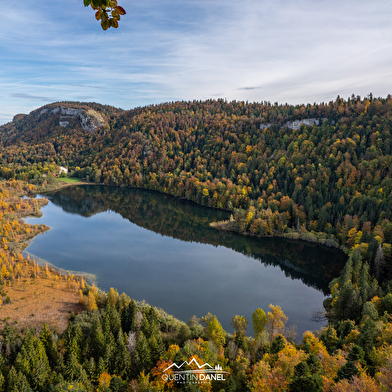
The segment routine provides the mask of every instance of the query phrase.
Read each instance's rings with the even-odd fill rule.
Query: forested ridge
[[[254,330],[254,340],[245,336],[247,322],[238,318],[232,321],[237,333],[231,338],[223,339],[216,319],[211,315],[205,319],[203,341],[176,340],[176,332],[162,349],[172,354],[160,357],[162,361],[188,358],[196,353],[206,361],[206,349],[195,348],[207,344],[217,352],[214,360],[229,368],[232,375],[224,386],[159,385],[158,363],[143,364],[144,373],[139,376],[137,386],[141,390],[209,388],[213,390],[329,390],[333,391],[388,390],[391,377],[392,257],[392,156],[392,98],[374,98],[371,94],[363,99],[355,96],[326,103],[291,106],[265,103],[231,102],[217,100],[169,103],[124,111],[95,104],[61,103],[70,107],[92,107],[106,116],[107,124],[93,132],[83,130],[75,120],[67,129],[58,125],[58,118],[37,111],[0,127],[2,177],[31,181],[43,185],[46,180],[41,174],[52,172],[57,164],[69,168],[72,176],[103,184],[147,188],[185,198],[204,205],[233,211],[233,219],[225,224],[226,228],[251,235],[278,235],[323,243],[344,248],[350,257],[340,276],[330,283],[331,297],[324,302],[329,326],[316,336],[306,333],[301,345],[291,344],[282,324],[276,333],[273,321],[277,308],[273,307],[260,328]],[[104,373],[121,375],[108,356],[107,365],[88,371],[87,358],[77,357],[85,373],[73,373],[60,367],[68,383],[77,380],[88,389],[99,384],[98,377]],[[316,119],[319,123],[294,129],[286,126],[286,121]],[[101,300],[102,314],[111,311],[107,301]],[[112,303],[119,313],[124,307],[119,301]],[[143,341],[139,326],[131,330]],[[98,356],[92,351],[94,363],[100,362]],[[178,342],[178,349],[168,344]],[[89,336],[87,325],[83,331]],[[89,340],[80,339],[80,345]],[[87,287],[85,294],[91,296]]]

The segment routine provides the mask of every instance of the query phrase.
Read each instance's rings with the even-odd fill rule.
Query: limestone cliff
[[[83,129],[91,132],[104,125],[105,121],[104,117],[99,113],[92,109],[85,110],[80,108],[76,108],[60,106],[56,106],[58,107],[45,108],[38,112],[38,117],[39,117],[45,114],[52,115],[59,115],[59,122],[58,122],[61,127],[66,127],[70,125],[70,121],[75,119],[79,120],[80,125]]]

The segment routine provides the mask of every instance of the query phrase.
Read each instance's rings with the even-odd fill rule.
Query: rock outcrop
[[[87,111],[83,109],[60,106],[53,108],[44,108],[38,113],[38,117],[45,114],[51,115],[55,115],[59,114],[59,125],[62,127],[66,127],[70,125],[71,120],[78,119],[80,124],[83,129],[91,132],[104,125],[105,121],[104,117],[99,113],[91,109],[87,110]]]
[[[282,125],[281,124],[281,128],[289,128],[295,130],[299,129],[302,124],[309,126],[314,125],[319,126],[320,120],[315,118],[307,118],[309,119],[305,119],[290,121],[288,121]],[[261,123],[263,124],[260,124],[260,129],[262,130],[270,128],[272,124],[271,123],[265,124]],[[322,122],[326,121],[328,119],[326,118],[321,118]]]
[[[12,121],[15,122],[16,122],[22,119],[28,115],[25,114],[18,114],[14,116]]]

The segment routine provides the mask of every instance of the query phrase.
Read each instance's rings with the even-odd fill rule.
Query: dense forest
[[[278,307],[272,306],[267,315],[260,309],[255,312],[253,339],[246,335],[248,321],[239,316],[233,318],[234,337],[225,333],[214,315],[206,315],[201,324],[195,319],[168,329],[152,308],[139,306],[125,296],[121,298],[113,291],[106,296],[87,286],[81,291],[88,310],[77,316],[61,336],[44,328],[39,335],[26,331],[20,335],[8,327],[3,331],[0,390],[46,390],[60,388],[111,390],[220,390],[289,391],[318,390],[339,391],[390,390],[392,373],[391,351],[392,283],[392,98],[375,98],[370,94],[366,99],[354,95],[347,99],[339,98],[328,103],[301,105],[215,101],[176,102],[125,111],[96,104],[70,103],[52,104],[24,116],[17,116],[13,122],[0,127],[0,176],[6,179],[17,179],[44,186],[58,165],[68,167],[71,176],[102,184],[152,189],[209,206],[231,211],[233,217],[219,227],[254,236],[283,236],[321,243],[345,250],[349,258],[339,277],[330,283],[331,297],[324,302],[329,325],[316,335],[306,332],[302,344],[295,344],[284,330],[285,317]],[[167,363],[188,360],[193,356],[220,365],[230,373],[226,382],[198,385],[162,383],[162,370]],[[99,112],[106,120],[105,125],[93,131],[83,130],[76,118],[68,127],[59,126],[59,116],[48,111],[60,105]],[[291,126],[289,122],[308,119],[312,125]],[[44,372],[38,376],[38,361]],[[101,330],[102,336],[97,340],[93,337]]]

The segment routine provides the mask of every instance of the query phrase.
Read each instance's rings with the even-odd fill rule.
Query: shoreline
[[[235,235],[263,238],[271,238],[275,237],[280,238],[292,243],[302,243],[313,244],[314,247],[319,246],[325,246],[327,245],[314,241],[309,241],[299,238],[291,238],[287,236],[278,235],[260,236],[253,236],[249,233],[240,233],[237,231],[232,231]],[[71,183],[66,183],[62,181],[58,181],[46,193],[59,191],[63,188],[66,188],[72,185],[79,186],[77,185],[108,186],[105,184],[83,182],[82,181]],[[83,273],[83,271],[74,271],[63,269],[49,262],[47,264],[61,273],[69,275],[71,274],[86,278],[89,280],[88,273]],[[222,221],[208,223],[213,229],[230,231],[221,227],[213,227],[216,226],[222,226]],[[45,260],[41,265],[45,265],[46,260],[40,258],[40,257],[33,254],[29,256],[36,261]],[[95,278],[93,283],[101,293],[105,293],[105,290],[101,289]],[[173,195],[169,195],[158,191],[146,189],[149,192],[156,192],[162,195],[168,195],[169,197],[173,197]],[[334,247],[328,247],[337,251],[341,251],[341,249]],[[141,189],[146,190],[143,188],[139,188],[125,187],[129,189]],[[34,193],[41,193],[44,197],[44,192],[39,191]],[[136,300],[137,304],[144,302]],[[325,297],[331,294],[324,294]],[[161,311],[167,314],[162,308]],[[118,186],[113,186],[112,187],[121,188]],[[27,249],[25,254],[29,254]],[[55,263],[56,263],[56,260],[51,260]],[[153,307],[158,309],[157,305]],[[200,207],[208,207],[202,205]],[[89,281],[88,285],[92,285]],[[194,203],[198,206],[200,204]],[[298,234],[296,231],[294,234]],[[178,320],[180,319],[174,317]]]
[[[89,285],[96,285],[97,279],[96,275],[87,272],[81,271],[73,271],[62,268],[55,265],[49,261],[29,252],[27,249],[39,235],[43,234],[52,229],[51,227],[41,223],[41,226],[45,226],[45,230],[41,232],[37,233],[18,243],[21,248],[19,251],[25,257],[29,256],[29,258],[35,261],[39,266],[44,267],[47,265],[54,270],[61,274],[66,275],[73,275],[76,277],[84,277]],[[47,193],[54,192],[67,187],[77,185],[87,185],[92,184],[85,182],[81,181],[75,182],[67,182],[58,180],[56,186],[48,190],[43,189],[37,189],[37,191],[31,193],[35,196],[39,194],[45,195]],[[29,218],[41,218],[42,216],[41,208],[48,204],[48,200],[46,198],[42,198],[46,202],[41,202],[38,212],[34,214],[29,214],[20,218],[20,219]]]
[[[310,244],[314,244],[319,246],[323,246],[334,249],[343,253],[348,256],[349,254],[349,250],[348,248],[338,244],[334,239],[328,238],[317,238],[316,235],[311,232],[298,232],[294,229],[287,229],[291,231],[287,233],[278,234],[280,233],[275,233],[272,235],[254,235],[248,232],[240,232],[231,228],[232,222],[234,221],[218,221],[216,222],[211,222],[209,226],[217,230],[230,232],[235,233],[242,236],[247,236],[257,238],[280,238],[288,240],[303,242]],[[305,237],[311,235],[312,239],[307,238]]]
[[[45,195],[44,194],[57,191],[61,189],[66,188],[70,186],[85,185],[101,185],[101,184],[86,182],[83,181],[67,182],[63,180],[57,179],[55,183],[51,184],[55,185],[49,189],[47,189],[36,186],[37,189],[34,191],[30,193],[34,195],[41,194]]]
[[[297,230],[288,228],[289,232],[280,234],[275,232],[273,235],[253,235],[247,232],[240,232],[229,227],[233,221],[228,220],[224,221],[220,221],[212,222],[208,225],[216,230],[227,231],[243,236],[247,236],[259,238],[280,238],[288,240],[304,242],[308,244],[316,244],[320,246],[324,246],[328,248],[332,248],[342,252],[348,257],[351,251],[345,246],[339,244],[334,238],[317,238],[317,234],[325,236],[329,234],[322,232],[313,233],[308,231],[302,232],[298,232]],[[117,185],[81,181],[73,182],[66,182],[58,179],[58,185],[49,190],[37,190],[36,194],[45,194],[53,191],[57,191],[70,186],[85,185],[97,185],[106,187],[110,187],[134,189],[141,189],[169,196],[181,200],[185,200],[194,203],[199,206],[209,208],[225,211],[229,213],[233,213],[233,211],[212,207],[200,204],[182,197],[180,197],[159,191],[143,187],[130,187],[128,186],[124,187]],[[313,238],[309,238],[310,235]]]

